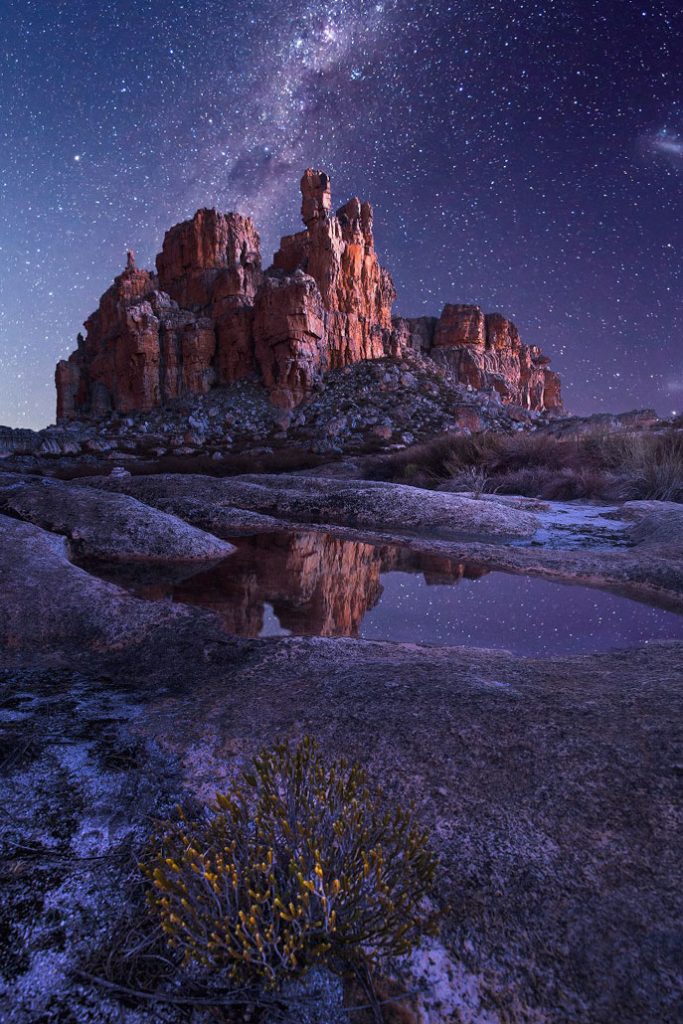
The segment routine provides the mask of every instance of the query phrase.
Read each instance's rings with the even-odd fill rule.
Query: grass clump
[[[237,986],[259,985],[271,990],[321,964],[340,973],[358,963],[410,952],[425,934],[434,934],[437,917],[428,902],[435,878],[436,860],[428,845],[428,836],[416,825],[412,810],[389,807],[380,789],[370,784],[363,769],[342,759],[327,764],[316,744],[309,737],[293,747],[284,742],[261,752],[228,793],[218,794],[201,819],[188,821],[180,811],[178,820],[163,824],[142,867],[152,886],[147,899],[172,949],[183,954],[184,961],[224,975]]]
[[[659,432],[605,432],[558,438],[544,431],[509,434],[485,432],[469,436],[453,434],[444,435],[428,443],[386,456],[373,465],[370,475],[374,478],[437,487],[447,481],[454,490],[481,493],[517,494],[554,500],[570,500],[584,498],[611,500],[647,499],[683,501],[683,430],[671,429]]]
[[[683,431],[673,430],[656,435],[638,434],[615,435],[603,446],[603,463],[616,474],[619,496],[625,499],[650,499],[666,501],[683,502]]]

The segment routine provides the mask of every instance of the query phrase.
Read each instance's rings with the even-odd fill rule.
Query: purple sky
[[[398,287],[397,313],[437,314],[446,301],[476,303],[514,318],[525,341],[542,345],[563,377],[566,405],[576,413],[654,405],[661,414],[683,409],[681,285],[683,150],[683,21],[680,3],[589,0],[451,0],[331,0],[313,5],[299,0],[159,0],[108,2],[100,0],[5,0],[0,12],[3,52],[0,109],[2,204],[0,232],[0,423],[38,427],[54,420],[53,364],[72,350],[76,332],[133,247],[140,265],[152,265],[165,229],[205,205],[254,213],[267,264],[280,236],[299,227],[298,179],[306,165],[328,170],[337,206],[354,193],[374,203],[376,244]]]

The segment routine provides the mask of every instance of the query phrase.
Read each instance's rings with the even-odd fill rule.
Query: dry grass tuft
[[[672,429],[662,433],[595,433],[572,438],[558,438],[539,432],[506,435],[486,432],[471,436],[445,435],[429,443],[392,454],[377,462],[372,471],[373,478],[405,482],[432,488],[447,480],[464,491],[512,493],[552,500],[571,500],[581,498],[613,500],[644,499],[683,501],[683,431]]]

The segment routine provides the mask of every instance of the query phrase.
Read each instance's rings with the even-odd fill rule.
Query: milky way
[[[397,313],[437,314],[446,301],[474,302],[515,318],[525,341],[541,344],[562,375],[568,407],[578,412],[655,405],[662,414],[683,406],[681,287],[683,144],[680,61],[683,30],[679,2],[476,0],[470,2],[245,0],[103,2],[99,0],[5,0],[0,9],[3,52],[0,120],[2,185],[0,373],[0,424],[42,426],[54,419],[53,364],[72,350],[76,333],[132,247],[140,264],[151,266],[166,228],[206,205],[254,214],[267,263],[280,235],[299,227],[298,178],[306,165],[328,170],[338,205],[354,193],[374,203],[377,246],[398,287]]]

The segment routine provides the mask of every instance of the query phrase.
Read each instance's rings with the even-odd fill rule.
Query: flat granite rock
[[[526,511],[496,503],[482,502],[455,494],[443,494],[400,484],[281,474],[275,475],[242,476],[219,479],[196,475],[139,477],[123,480],[91,480],[92,485],[129,494],[151,504],[163,501],[168,509],[174,509],[174,501],[190,498],[196,503],[242,509],[289,523],[326,523],[343,526],[377,528],[445,538],[530,538],[539,526],[536,517]]]
[[[636,520],[628,531],[628,537],[634,545],[670,545],[679,548],[683,547],[683,505],[672,502],[643,501],[641,502],[628,502],[622,507],[626,517]]]
[[[75,648],[86,650],[143,642],[149,631],[164,624],[174,630],[201,613],[180,605],[138,600],[116,585],[101,580],[71,563],[65,538],[0,514],[0,651]]]
[[[203,562],[224,558],[235,549],[232,545],[193,526],[175,516],[152,507],[124,494],[101,493],[91,488],[49,479],[0,474],[0,511],[66,537],[72,553],[78,557],[100,559],[108,561],[183,562]]]

